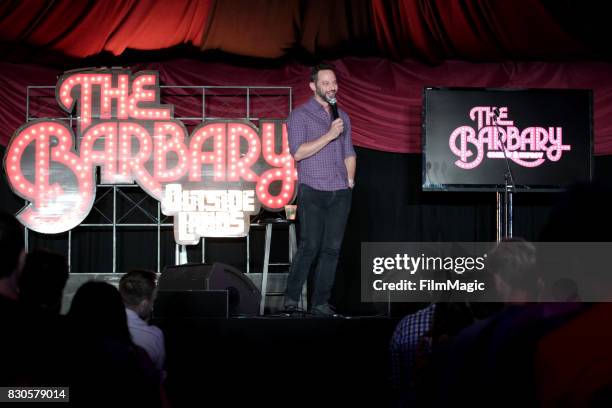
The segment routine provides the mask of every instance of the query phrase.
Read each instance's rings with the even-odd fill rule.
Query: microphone
[[[492,109],[494,110],[493,111],[495,118],[499,118],[500,113],[498,108],[496,107]]]
[[[330,97],[326,97],[326,100],[331,108],[333,120],[335,120],[339,118],[338,108],[337,106],[337,102],[336,98]]]

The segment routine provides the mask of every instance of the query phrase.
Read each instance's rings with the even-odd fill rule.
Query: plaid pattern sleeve
[[[307,141],[307,131],[304,120],[302,117],[302,113],[298,110],[291,113],[287,121],[287,129],[290,136],[288,141],[291,155],[294,156],[300,145]]]
[[[344,120],[345,120],[345,132],[343,143],[343,158],[351,157],[352,156],[356,156],[355,150],[354,150],[352,142],[352,134],[351,123],[347,114]]]
[[[394,390],[403,394],[410,389],[411,383],[411,376],[414,366],[420,339],[431,329],[435,310],[435,304],[432,304],[427,307],[413,314],[404,317],[397,326],[392,337],[390,344],[391,382]]]

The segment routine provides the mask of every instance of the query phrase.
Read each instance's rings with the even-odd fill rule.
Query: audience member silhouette
[[[133,270],[126,273],[121,279],[119,285],[119,290],[126,308],[128,327],[134,343],[146,350],[149,356],[155,365],[160,375],[160,382],[163,382],[165,375],[164,367],[165,361],[165,342],[163,333],[157,326],[151,325],[148,322],[151,316],[156,295],[157,290],[156,281],[157,277],[154,272],[145,270]]]
[[[582,312],[561,326],[543,336],[533,347],[537,351],[534,362],[538,405],[542,407],[612,407],[612,329],[612,303],[598,303],[584,306]],[[610,212],[610,205],[612,198],[612,188],[600,183],[576,185],[564,195],[560,205],[556,208],[541,236],[540,241],[571,242],[610,242],[610,233],[612,229],[612,216]],[[579,297],[581,291],[576,282],[565,279],[560,274],[560,279],[553,283],[553,291],[571,300]],[[611,281],[604,275],[599,283],[602,288]],[[583,274],[588,274],[590,270],[585,270]]]
[[[74,296],[68,316],[74,346],[70,369],[71,399],[88,406],[110,406],[120,401],[122,405],[152,407],[160,406],[160,395],[159,382],[155,368],[145,351],[133,343],[129,332],[125,310],[121,296],[116,288],[105,282],[89,281],[82,285]]]
[[[57,385],[61,378],[58,367],[62,352],[57,348],[62,344],[63,326],[60,318],[43,312],[39,309],[25,306],[21,300],[19,282],[25,260],[23,228],[12,215],[0,212],[0,362],[0,386],[28,386]]]
[[[610,334],[605,328],[610,326],[610,304],[591,305],[579,302],[580,289],[576,282],[563,279],[563,274],[553,271],[551,276],[547,276],[548,289],[559,303],[525,303],[533,300],[533,292],[539,284],[527,274],[518,279],[508,279],[500,275],[495,278],[505,280],[500,286],[506,302],[506,309],[492,318],[469,327],[458,336],[448,357],[449,363],[439,369],[447,377],[437,395],[448,395],[449,399],[440,403],[468,404],[472,406],[490,406],[507,407],[543,405],[572,407],[601,405],[610,400],[612,386],[610,364],[612,353],[609,348]],[[583,185],[573,186],[562,198],[552,213],[540,237],[540,242],[596,242],[609,241],[609,232],[612,226],[612,218],[609,214],[610,190],[597,185]],[[499,266],[511,265],[514,256],[489,259]],[[550,256],[548,248],[544,253],[538,252],[538,262]],[[567,253],[557,254],[572,257],[571,247],[565,246]],[[512,276],[512,269],[505,275]]]
[[[28,385],[27,372],[23,371],[19,355],[28,351],[22,343],[27,337],[25,321],[28,317],[18,302],[19,295],[18,280],[25,259],[22,229],[13,216],[0,211],[0,354],[1,359],[0,380],[0,385],[4,386],[13,385]]]
[[[487,264],[499,295],[506,305],[503,310],[487,319],[477,322],[460,333],[453,343],[439,369],[442,377],[440,395],[446,395],[439,404],[456,403],[479,407],[497,406],[502,407],[531,406],[535,399],[533,364],[534,356],[534,346],[543,335],[561,325],[579,310],[579,305],[532,303],[538,300],[541,285],[536,268],[537,262],[537,253],[534,245],[518,237],[501,241],[489,255]]]
[[[2,309],[16,307],[9,301],[17,301],[19,297],[18,281],[25,261],[23,229],[12,215],[0,211],[0,301],[2,301]]]
[[[44,250],[35,249],[27,254],[24,268],[19,279],[20,301],[25,305],[32,307],[36,307],[53,314],[59,314],[61,309],[64,288],[68,279],[68,265],[64,256]]]

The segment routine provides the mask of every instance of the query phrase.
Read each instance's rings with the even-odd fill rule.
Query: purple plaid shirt
[[[428,307],[407,316],[402,319],[395,329],[389,347],[391,363],[391,383],[394,390],[397,391],[400,399],[398,406],[407,407],[416,405],[416,390],[414,385],[416,360],[419,356],[419,352],[431,353],[431,337],[426,337],[428,333],[432,328],[436,304],[430,304]],[[423,346],[423,350],[419,350],[419,346]]]
[[[344,131],[341,135],[315,154],[307,158],[297,162],[298,181],[315,189],[325,191],[334,191],[348,188],[347,171],[344,162],[345,158],[356,155],[352,145],[350,120],[346,112],[339,109],[339,114],[344,123]],[[312,97],[308,102],[292,111],[287,122],[290,152],[293,156],[301,144],[315,140],[327,133],[331,125],[332,119],[330,114]]]

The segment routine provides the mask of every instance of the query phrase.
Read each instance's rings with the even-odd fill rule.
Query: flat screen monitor
[[[423,137],[422,141],[423,159],[423,190],[502,191],[507,187],[515,191],[560,191],[577,182],[589,182],[592,176],[593,136],[592,113],[592,91],[579,89],[495,89],[473,88],[425,88],[423,108]]]

